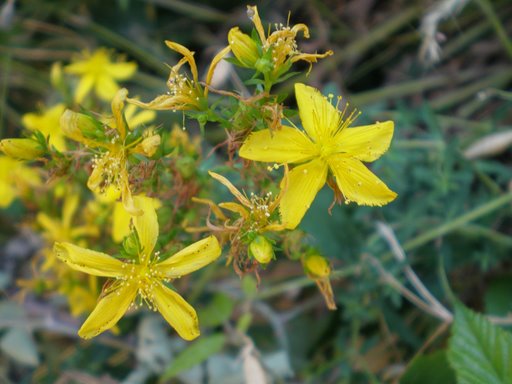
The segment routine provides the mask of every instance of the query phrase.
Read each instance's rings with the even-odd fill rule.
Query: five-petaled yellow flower
[[[128,164],[128,157],[133,154],[139,154],[149,157],[153,156],[161,142],[160,136],[151,130],[145,131],[150,134],[129,143],[129,132],[123,112],[124,102],[128,94],[127,90],[123,88],[117,92],[112,102],[113,119],[109,119],[113,126],[105,126],[106,141],[100,141],[89,137],[86,133],[97,131],[97,124],[89,116],[69,110],[65,111],[60,120],[61,128],[66,136],[91,148],[101,149],[101,153],[96,155],[93,161],[93,170],[87,182],[88,187],[93,191],[100,193],[105,193],[110,185],[114,187],[121,193],[123,205],[128,212],[134,216],[142,213],[134,207],[129,183]]]
[[[355,202],[360,205],[381,206],[393,201],[397,195],[392,191],[362,163],[375,161],[389,148],[394,128],[394,122],[388,121],[360,127],[348,128],[355,119],[355,113],[345,116],[346,107],[342,112],[320,93],[317,89],[298,83],[295,88],[300,117],[305,131],[283,125],[279,130],[271,131],[267,129],[252,133],[245,141],[240,150],[240,157],[257,161],[281,163],[299,163],[289,174],[286,191],[280,202],[280,210],[283,224],[290,228],[295,228],[300,222],[313,201],[317,193],[325,183],[330,169],[335,178],[337,186],[344,196],[346,203]]]
[[[101,100],[109,101],[112,99],[119,88],[117,81],[130,79],[135,73],[138,66],[133,62],[112,62],[110,59],[110,52],[104,48],[100,48],[93,52],[84,51],[81,58],[77,58],[73,63],[64,68],[65,72],[81,77],[75,92],[75,103],[82,103],[88,93],[94,88],[96,94]]]
[[[128,99],[129,102],[142,107],[155,110],[201,110],[207,108],[208,85],[210,85],[216,66],[230,50],[229,46],[221,50],[213,59],[208,70],[205,81],[206,87],[203,88],[199,81],[197,66],[194,57],[194,53],[182,45],[171,41],[165,41],[166,45],[171,49],[184,56],[177,64],[170,68],[170,74],[167,82],[167,86],[169,90],[166,94],[158,96],[153,100],[147,103],[134,99]],[[181,73],[180,69],[186,62],[189,65],[192,77],[192,79]]]
[[[91,338],[114,326],[138,297],[153,310],[158,310],[183,339],[191,340],[200,335],[196,311],[177,293],[164,284],[201,268],[218,258],[221,253],[221,249],[217,240],[213,235],[191,245],[163,261],[159,261],[159,253],[154,251],[159,232],[157,216],[152,198],[135,197],[136,204],[143,211],[143,215],[133,217],[133,224],[140,244],[137,258],[131,262],[121,260],[103,253],[79,247],[69,243],[55,243],[54,250],[56,256],[72,268],[92,275],[112,278],[111,283],[106,285],[103,294],[96,307],[77,333],[84,338]]]
[[[57,150],[62,151],[66,150],[65,139],[59,125],[59,120],[65,109],[65,104],[59,103],[52,107],[45,110],[40,113],[28,113],[22,116],[22,124],[28,129],[32,131],[40,131],[47,138],[49,138],[49,143],[54,146]]]

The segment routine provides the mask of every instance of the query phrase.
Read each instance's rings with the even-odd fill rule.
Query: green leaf
[[[450,363],[455,370],[458,384],[512,384],[512,335],[489,322],[485,317],[466,308],[460,304],[456,304],[455,311],[455,318],[452,330],[452,335],[449,345],[448,358]]]
[[[184,371],[188,370],[201,363],[211,356],[221,351],[225,342],[225,336],[221,333],[201,338],[199,340],[193,343],[178,355],[165,372],[162,377],[162,379],[169,379]]]
[[[210,304],[206,307],[199,311],[199,316],[201,327],[205,328],[218,326],[224,324],[230,317],[232,313],[234,306],[234,301],[228,295],[221,293],[217,293],[214,297]]]
[[[431,354],[418,356],[412,361],[407,370],[400,380],[400,384],[420,384],[443,383],[455,383],[455,374],[448,362],[446,351],[438,351]]]

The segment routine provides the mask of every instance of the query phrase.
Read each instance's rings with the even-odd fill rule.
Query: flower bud
[[[273,63],[269,60],[265,58],[261,58],[257,60],[254,66],[254,68],[260,72],[265,73],[272,71],[273,67]]]
[[[256,44],[251,38],[251,37],[241,32],[238,27],[234,27],[229,31],[228,36],[228,41],[232,51],[235,56],[238,60],[242,66],[253,69],[259,57],[258,49]]]
[[[12,158],[22,160],[33,160],[39,157],[44,154],[44,150],[38,142],[32,139],[24,138],[13,138],[9,139],[5,139],[0,141],[0,150],[6,155]]]
[[[177,158],[176,163],[176,167],[179,172],[183,178],[188,179],[192,177],[195,174],[197,167],[196,161],[191,157],[186,155],[185,156],[179,157]]]
[[[140,153],[148,157],[149,157],[153,156],[160,145],[161,143],[161,139],[160,135],[156,134],[144,138],[143,141],[136,146],[134,151],[138,153]]]
[[[306,272],[311,278],[316,279],[324,278],[329,276],[331,272],[331,269],[327,260],[323,257],[317,254],[307,256],[306,257],[303,263]]]
[[[60,124],[61,129],[66,136],[74,140],[82,143],[89,138],[95,138],[101,130],[101,125],[93,118],[85,114],[74,112],[68,109],[61,115]]]
[[[122,244],[123,248],[127,255],[134,257],[138,256],[139,250],[139,245],[138,241],[134,232],[133,231],[130,235],[125,237]]]
[[[249,255],[253,257],[261,264],[266,264],[270,262],[274,257],[274,252],[273,247],[271,242],[263,236],[259,235],[249,244]]]

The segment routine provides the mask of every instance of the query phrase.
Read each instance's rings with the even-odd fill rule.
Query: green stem
[[[489,202],[482,205],[467,213],[462,215],[455,219],[439,226],[429,231],[423,233],[411,240],[406,242],[403,246],[404,251],[409,251],[419,247],[433,240],[453,231],[466,224],[490,213],[512,201],[512,193],[508,193],[504,195],[494,199]]]
[[[479,5],[483,12],[489,20],[495,30],[498,37],[509,57],[512,59],[512,43],[508,37],[504,28],[501,22],[494,11],[491,3],[487,0],[476,0],[477,4]]]

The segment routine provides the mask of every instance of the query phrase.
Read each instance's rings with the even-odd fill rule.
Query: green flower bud
[[[0,141],[0,150],[6,155],[12,158],[22,160],[33,160],[39,157],[44,154],[44,150],[38,142],[32,139],[26,138],[13,138],[9,139],[5,139]]]
[[[60,118],[60,125],[64,135],[76,141],[87,144],[88,139],[97,137],[99,132],[101,132],[101,124],[93,118],[84,114],[75,112],[67,109]]]
[[[250,256],[254,258],[261,264],[266,264],[270,262],[274,257],[274,252],[273,247],[271,242],[263,236],[257,235],[255,239],[251,241],[248,248]]]
[[[273,62],[265,58],[261,58],[257,60],[254,66],[254,68],[260,72],[265,73],[267,73],[273,70]]]
[[[331,269],[327,259],[317,254],[306,256],[306,257],[303,263],[306,272],[310,277],[315,279],[328,277],[331,273]]]
[[[124,249],[124,250],[128,256],[135,257],[139,254],[139,243],[137,238],[135,232],[132,232],[130,235],[125,237],[122,244]]]
[[[192,177],[195,173],[196,169],[196,161],[192,158],[188,156],[183,156],[185,157],[179,157],[176,161],[176,167],[181,175],[184,177],[182,178],[188,179]]]
[[[234,55],[238,60],[242,66],[249,68],[254,68],[256,63],[259,58],[258,49],[256,44],[251,38],[251,37],[241,32],[238,27],[234,27],[229,31],[228,36],[228,41],[231,49]]]

